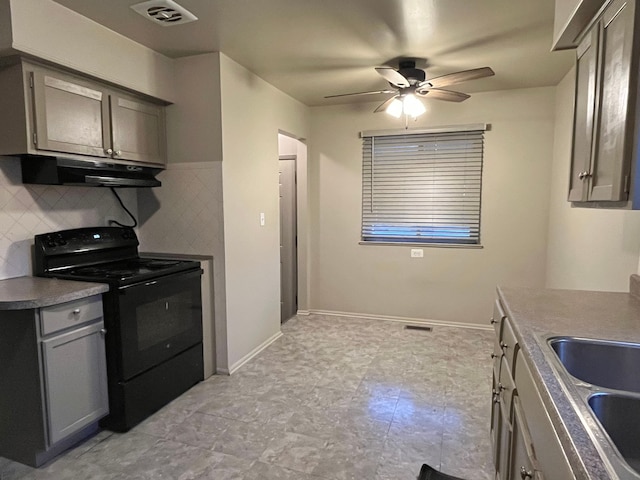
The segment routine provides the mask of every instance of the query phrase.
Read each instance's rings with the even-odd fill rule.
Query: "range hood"
[[[83,186],[110,187],[154,187],[161,186],[161,182],[154,177],[163,169],[136,165],[112,163],[96,160],[77,160],[60,157],[56,157],[32,155],[21,155],[22,182],[28,184],[68,185]]]

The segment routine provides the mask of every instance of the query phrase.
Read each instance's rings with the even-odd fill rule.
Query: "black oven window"
[[[188,292],[180,293],[137,306],[136,316],[138,347],[138,351],[143,351],[164,343],[170,344],[171,340],[193,329],[194,316],[192,311],[194,302]]]

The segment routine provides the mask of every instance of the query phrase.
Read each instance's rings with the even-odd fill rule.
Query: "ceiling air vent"
[[[132,9],[141,15],[157,24],[164,26],[170,26],[188,23],[197,20],[197,17],[187,10],[171,0],[151,0],[130,6]]]

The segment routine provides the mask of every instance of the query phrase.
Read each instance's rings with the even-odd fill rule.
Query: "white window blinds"
[[[479,129],[468,131],[454,131],[448,132],[374,135],[363,133],[363,171],[362,240],[366,242],[395,242],[441,244],[480,244],[480,217],[484,131]]]

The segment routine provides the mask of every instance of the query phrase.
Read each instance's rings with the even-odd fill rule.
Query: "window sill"
[[[410,247],[414,248],[418,247],[433,248],[451,248],[474,249],[483,249],[483,245],[471,244],[467,244],[427,243],[422,243],[418,242],[414,243],[406,242],[386,242],[364,241],[360,241],[359,244],[362,245],[387,246],[391,246]]]

